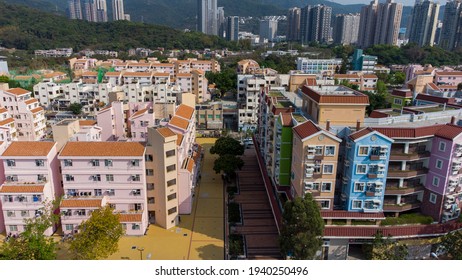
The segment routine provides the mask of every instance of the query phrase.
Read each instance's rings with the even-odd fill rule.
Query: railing
[[[422,203],[420,202],[416,202],[412,203],[394,204],[384,204],[383,211],[388,212],[401,212],[410,210],[420,208]]]
[[[415,170],[393,170],[389,169],[388,172],[388,178],[394,178],[399,177],[397,178],[409,177],[413,177],[421,175],[427,174],[428,170],[427,168],[421,168],[423,169]]]
[[[418,185],[420,186],[406,187],[401,188],[391,187],[387,187],[385,191],[385,194],[388,195],[405,195],[414,193],[419,192],[424,190],[424,186],[422,185]]]
[[[425,152],[406,154],[404,153],[400,154],[396,153],[392,153],[390,156],[390,161],[394,161],[407,160],[405,161],[412,160],[417,160],[426,158],[430,157],[430,152],[426,151]]]

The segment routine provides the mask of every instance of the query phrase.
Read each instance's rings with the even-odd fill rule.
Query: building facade
[[[335,44],[351,45],[357,44],[358,40],[360,19],[360,14],[340,14],[335,16],[333,30],[333,39]]]
[[[435,35],[437,27],[437,23],[439,14],[440,4],[432,1],[426,0],[419,0],[415,3],[412,15],[409,33],[409,42],[413,42],[418,44],[420,46],[433,46],[435,42]]]

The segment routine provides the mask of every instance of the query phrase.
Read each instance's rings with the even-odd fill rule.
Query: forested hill
[[[227,46],[227,42],[215,36],[209,36],[195,32],[184,32],[163,26],[123,21],[104,23],[94,23],[78,20],[70,20],[65,17],[44,12],[23,6],[7,4],[0,0],[0,45],[4,47],[21,49],[25,50],[44,49],[63,47],[71,47],[75,50],[81,50],[85,48],[97,48],[113,50],[124,50],[135,47],[157,48],[158,47],[188,49],[217,48]]]

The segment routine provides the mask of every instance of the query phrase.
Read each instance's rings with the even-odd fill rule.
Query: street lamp
[[[137,249],[140,253],[140,260],[143,260],[143,254],[144,248],[143,247],[141,248],[137,248]]]

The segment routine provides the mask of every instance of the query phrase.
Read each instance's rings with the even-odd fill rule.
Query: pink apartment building
[[[18,139],[24,141],[36,141],[41,139],[45,135],[46,123],[44,109],[39,104],[38,100],[31,97],[32,93],[30,91],[18,88],[9,89],[0,91],[0,101],[3,107],[5,107],[15,120],[15,126],[18,132]]]
[[[134,142],[68,142],[63,148],[58,157],[61,162],[62,174],[65,195],[61,204],[62,220],[61,218],[63,232],[66,234],[76,232],[80,223],[89,218],[91,212],[103,206],[108,205],[121,215],[120,220],[126,231],[126,235],[142,235],[146,232],[148,224],[145,155],[145,148],[142,144]]]
[[[17,131],[15,125],[14,120],[11,116],[11,115],[6,108],[1,108],[0,106],[0,141],[13,141],[17,140]]]
[[[44,201],[50,202],[62,195],[61,178],[59,172],[59,162],[57,158],[57,150],[55,142],[12,142],[0,156],[5,170],[5,180],[0,189],[0,196],[2,203],[2,209],[6,231],[7,234],[18,234],[24,231],[25,219],[35,217],[41,215]],[[55,228],[50,228],[44,233],[49,236],[54,232]]]
[[[436,85],[449,85],[456,86],[461,83],[462,83],[462,72],[460,71],[443,71],[441,72],[435,71],[434,81]]]
[[[97,125],[102,129],[101,133],[101,137],[102,141],[116,141],[121,138],[125,137],[126,133],[126,124],[125,117],[124,106],[123,102],[111,102],[113,103],[104,108],[97,113]]]
[[[3,172],[0,172],[0,182],[2,185],[5,181],[5,175],[3,171],[4,169],[3,161],[1,159],[0,161],[0,170]],[[4,211],[0,210],[0,232],[5,232],[5,226],[3,212]],[[9,143],[7,142],[0,142],[0,153],[3,153],[8,146]],[[3,209],[2,202],[3,204],[3,200],[1,196],[0,199],[0,209]]]
[[[155,117],[153,109],[147,106],[145,108],[139,107],[139,109],[129,117],[129,129],[131,136],[132,141],[139,142],[146,142],[148,137],[148,133],[147,128],[155,126]]]

